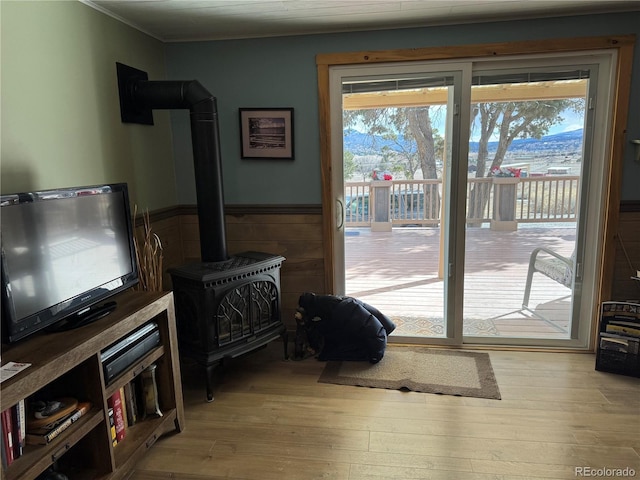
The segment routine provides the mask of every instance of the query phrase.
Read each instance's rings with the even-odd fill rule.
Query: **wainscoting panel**
[[[283,321],[290,331],[295,329],[294,313],[299,296],[306,291],[323,293],[324,276],[322,229],[322,217],[318,206],[317,214],[297,213],[295,208],[288,207],[282,213],[248,214],[239,213],[227,214],[227,242],[230,255],[244,251],[255,250],[284,256],[286,260],[281,267],[281,289],[283,312]]]
[[[612,300],[640,300],[640,281],[631,279],[640,268],[640,204],[625,204],[621,210],[620,215],[618,230],[614,271],[612,290]]]
[[[299,296],[305,292],[324,293],[324,246],[322,236],[322,214],[320,206],[231,206],[226,208],[227,249],[229,255],[251,250],[280,255],[286,258],[281,270],[281,291],[284,322],[291,331],[295,329],[294,314]],[[200,256],[199,232],[197,215],[195,206],[180,206],[151,213],[152,228],[162,241],[165,269],[198,260]],[[640,299],[640,282],[631,279],[635,269],[640,268],[640,205],[634,202],[621,208],[616,249],[616,257],[611,300]],[[170,275],[164,274],[164,287],[168,290],[172,289]],[[140,234],[142,221],[139,217],[135,223]]]
[[[288,206],[282,207],[246,206],[232,206],[226,208],[227,254],[232,255],[245,251],[257,251],[285,256],[286,260],[281,267],[281,287],[283,319],[288,329],[295,330],[294,314],[299,296],[306,291],[324,293],[324,272],[321,207],[317,206]],[[165,269],[194,261],[198,261],[200,257],[200,245],[198,219],[195,206],[179,206],[171,212],[164,211],[151,216],[153,230],[160,238],[163,244],[164,264]],[[167,290],[172,288],[170,275],[164,274],[164,285]]]

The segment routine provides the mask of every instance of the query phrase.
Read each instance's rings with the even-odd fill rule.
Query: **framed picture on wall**
[[[294,159],[293,130],[293,108],[239,108],[240,118],[241,148],[241,157],[247,159]]]

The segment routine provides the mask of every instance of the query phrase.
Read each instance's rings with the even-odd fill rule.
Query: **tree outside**
[[[415,179],[418,175],[425,179],[436,179],[441,177],[444,151],[444,137],[434,125],[443,125],[447,107],[441,104],[432,106],[379,108],[356,110],[344,110],[343,123],[347,132],[359,126],[366,140],[370,154],[365,165],[359,168],[353,151],[349,159],[357,165],[345,171],[345,178],[349,179],[348,172],[357,171],[365,180],[374,168],[393,171],[402,179]],[[469,138],[477,143],[477,155],[470,155],[469,170],[477,179],[497,175],[519,175],[517,169],[501,170],[510,147],[516,139],[540,139],[547,134],[552,126],[564,122],[563,113],[570,111],[584,116],[585,103],[583,97],[573,99],[494,102],[477,103],[473,105]],[[475,213],[483,211],[489,198],[488,190],[475,187],[471,190],[469,201],[469,217],[474,219]]]

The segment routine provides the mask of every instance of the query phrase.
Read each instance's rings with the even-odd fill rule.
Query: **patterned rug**
[[[332,361],[327,363],[318,381],[324,383],[390,389],[406,389],[419,392],[496,399],[501,399],[499,389],[493,371],[488,353],[389,345],[382,360],[376,364],[352,361],[348,362]]]
[[[392,335],[423,336],[444,336],[444,319],[440,317],[406,316],[403,315],[391,317],[397,327]],[[499,332],[491,319],[465,319],[463,327],[463,335],[472,336],[499,336]]]

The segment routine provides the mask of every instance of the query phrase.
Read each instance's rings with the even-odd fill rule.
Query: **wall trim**
[[[620,206],[620,212],[628,213],[633,212],[640,212],[640,200],[635,200],[631,201],[621,201]]]
[[[235,204],[235,205],[225,205],[225,214],[234,216],[249,215],[265,215],[269,214],[294,215],[322,215],[322,204],[277,205]],[[150,220],[154,222],[170,218],[181,215],[197,215],[197,205],[193,204],[184,204],[168,207],[166,207],[149,212]],[[619,211],[622,212],[640,212],[640,200],[634,200],[630,201],[621,201]],[[144,212],[138,212],[135,221],[135,225],[139,226],[143,225],[143,216]]]
[[[234,205],[225,205],[225,215],[238,216],[249,215],[322,215],[322,205],[318,204],[278,205],[236,204]],[[149,212],[150,222],[155,222],[182,215],[197,215],[197,204],[182,204],[163,208]],[[143,225],[143,216],[144,212],[138,212],[135,221],[135,225],[139,226]]]

